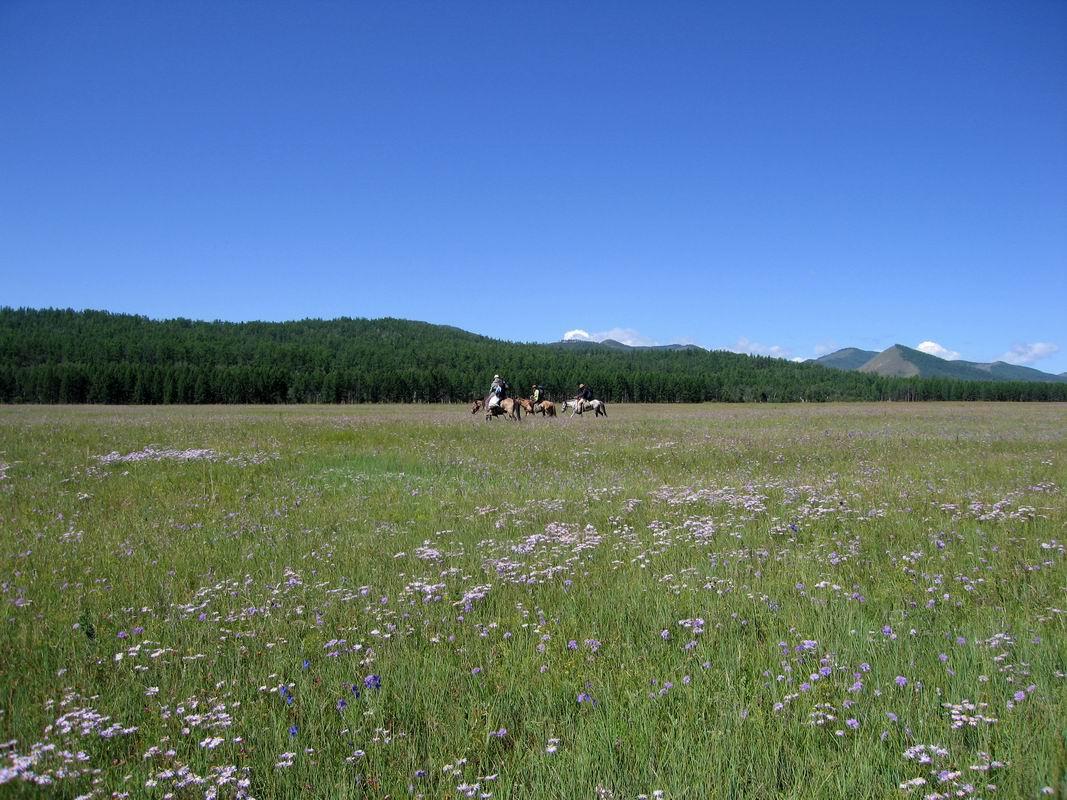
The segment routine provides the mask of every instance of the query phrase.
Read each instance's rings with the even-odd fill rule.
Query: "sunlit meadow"
[[[773,798],[1024,798],[1067,794],[1067,568],[1067,407],[1060,405],[615,406],[608,417],[488,422],[460,407],[0,408],[0,676],[0,795],[13,797],[280,798]]]

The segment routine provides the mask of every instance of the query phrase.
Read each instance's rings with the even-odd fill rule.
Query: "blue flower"
[[[290,736],[295,737],[298,732],[298,728],[296,724],[290,726],[288,730]]]
[[[381,684],[381,679],[379,675],[372,674],[365,677],[363,682],[366,689],[380,690]]]

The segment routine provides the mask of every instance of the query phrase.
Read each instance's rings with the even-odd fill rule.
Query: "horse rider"
[[[539,406],[546,398],[543,390],[536,382],[532,386],[532,394],[530,399],[534,407]]]
[[[579,383],[579,392],[575,398],[575,402],[578,407],[583,410],[586,403],[592,401],[593,397],[591,389],[585,383]]]
[[[506,381],[498,374],[495,374],[491,386],[489,399],[487,403],[487,408],[492,408],[500,405],[500,402],[507,397],[507,393],[510,388]]]

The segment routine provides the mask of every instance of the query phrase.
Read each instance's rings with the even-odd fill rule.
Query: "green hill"
[[[834,352],[815,361],[821,365],[844,370],[852,370],[889,377],[945,378],[954,380],[987,381],[1063,382],[1065,377],[1022,366],[1014,365],[1003,362],[983,363],[958,360],[949,361],[896,343],[880,353],[848,348]]]
[[[969,363],[958,361],[950,361],[898,344],[883,351],[859,368],[859,372],[872,373],[885,376],[914,377],[939,377],[963,380],[988,380],[990,376],[978,370]]]
[[[857,370],[877,355],[876,351],[869,351],[856,348],[845,348],[815,359],[815,362],[823,366],[844,370]]]
[[[791,401],[930,399],[1067,400],[1067,385],[1008,382],[978,384],[956,381],[904,379],[827,369],[818,364],[700,349],[694,346],[632,347],[619,343],[574,342],[535,344],[500,341],[451,327],[396,319],[342,319],[244,323],[165,320],[97,311],[45,310],[0,308],[0,402],[138,403],[413,402],[465,401],[485,394],[493,373],[502,373],[521,394],[536,380],[555,398],[572,396],[580,381],[588,384],[607,402]]]

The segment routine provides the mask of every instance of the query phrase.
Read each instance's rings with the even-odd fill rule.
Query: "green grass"
[[[203,797],[220,779],[219,798],[239,794],[225,767],[257,798],[463,797],[473,784],[497,798],[555,797],[786,798],[904,798],[899,783],[920,776],[929,782],[912,796],[962,791],[969,797],[1039,797],[1043,789],[1067,795],[1067,569],[1067,406],[1010,404],[612,406],[609,418],[486,423],[462,407],[0,407],[0,595],[4,617],[0,651],[0,761],[0,796]],[[214,460],[102,463],[99,456],[149,447],[214,449]],[[953,729],[946,705],[967,700],[998,721]],[[927,766],[903,756],[917,744],[947,747],[948,755]],[[64,732],[61,716],[73,711],[85,724]],[[462,597],[474,587],[490,587],[465,610]],[[692,634],[678,621],[703,618],[703,633]],[[836,719],[810,724],[820,703]],[[983,754],[1006,765],[983,773]],[[381,676],[380,691],[363,687],[367,675]],[[88,759],[64,767],[64,750]],[[100,736],[113,723],[132,731]],[[937,783],[940,769],[963,773]],[[24,778],[53,776],[44,787]]]

